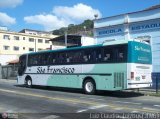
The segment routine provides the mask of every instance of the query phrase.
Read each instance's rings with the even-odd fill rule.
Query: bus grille
[[[122,87],[123,89],[124,85],[124,73],[119,72],[115,72],[114,75],[114,88],[118,87]]]

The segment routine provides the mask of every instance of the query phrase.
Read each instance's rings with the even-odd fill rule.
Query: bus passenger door
[[[26,55],[24,55],[20,57],[19,60],[18,74],[20,76],[22,76],[24,73],[26,69]]]

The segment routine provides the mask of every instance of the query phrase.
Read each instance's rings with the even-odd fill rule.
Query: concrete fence
[[[0,65],[0,79],[16,79],[18,70],[18,66],[14,65],[6,65],[4,66]]]

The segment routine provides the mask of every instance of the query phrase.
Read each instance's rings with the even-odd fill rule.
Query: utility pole
[[[68,41],[67,36],[68,28],[66,28],[65,33],[65,45],[67,49],[67,39]]]
[[[34,39],[35,41],[35,53],[36,51],[36,39]]]
[[[86,26],[82,27],[84,28],[85,35],[84,33],[85,37],[87,35],[86,30]]]

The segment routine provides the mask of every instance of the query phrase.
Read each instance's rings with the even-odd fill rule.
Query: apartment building
[[[50,49],[50,48],[52,44],[49,40],[56,37],[57,36],[53,35],[49,32],[37,31],[38,30],[23,29],[22,31],[18,32],[16,32],[8,31],[7,28],[0,27],[0,64],[3,65],[8,64],[6,63],[12,60],[18,59],[18,57],[22,54],[30,52],[34,52],[42,50]]]

